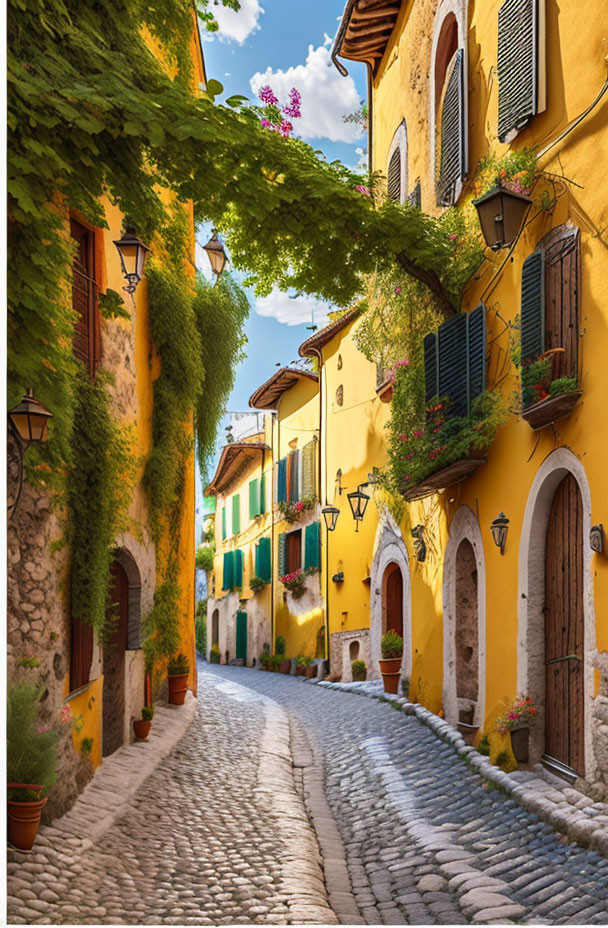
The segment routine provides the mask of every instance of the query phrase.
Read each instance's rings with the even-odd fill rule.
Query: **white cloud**
[[[265,12],[258,0],[240,0],[240,9],[236,11],[219,4],[211,9],[218,23],[219,29],[217,33],[204,33],[204,37],[210,39],[216,36],[223,41],[235,41],[241,46],[249,36],[260,28],[259,17]]]
[[[269,296],[260,298],[256,301],[255,310],[261,316],[274,318],[281,323],[293,326],[305,323],[312,324],[314,315],[314,325],[323,326],[328,322],[328,312],[332,310],[327,304],[305,295],[291,298],[288,293],[275,289]]]
[[[289,90],[295,86],[302,95],[302,117],[293,121],[295,134],[305,139],[326,138],[332,141],[353,142],[361,135],[361,128],[354,124],[345,124],[342,117],[360,108],[360,100],[352,76],[342,77],[332,63],[329,48],[325,45],[315,48],[310,44],[305,64],[290,67],[285,71],[281,70],[273,71],[269,66],[264,73],[257,72],[250,80],[251,89],[256,96],[261,87],[267,84],[271,86],[282,105],[286,103]]]

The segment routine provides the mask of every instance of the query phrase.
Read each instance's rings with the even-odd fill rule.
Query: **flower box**
[[[376,389],[376,393],[382,402],[389,403],[392,399],[394,391],[394,375],[391,375],[382,382]]]
[[[486,461],[486,457],[467,457],[451,464],[429,475],[417,484],[413,486],[403,485],[403,496],[408,501],[421,499],[453,485],[471,476]]]
[[[530,426],[534,430],[538,430],[569,414],[573,409],[582,395],[583,390],[576,390],[549,397],[531,405],[522,410],[522,417]]]

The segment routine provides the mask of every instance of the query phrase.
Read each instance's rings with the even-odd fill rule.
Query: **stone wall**
[[[374,668],[372,663],[370,629],[360,629],[330,634],[330,669],[332,674],[340,674],[343,682],[352,682],[352,671],[351,664],[352,660],[364,660],[367,670],[367,679],[375,679]]]

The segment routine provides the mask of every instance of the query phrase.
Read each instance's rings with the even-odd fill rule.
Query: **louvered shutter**
[[[86,228],[72,218],[70,223],[71,235],[77,244],[77,248],[73,263],[72,300],[72,307],[78,315],[73,334],[73,350],[75,355],[83,364],[90,378],[93,380],[101,359],[101,336],[99,312],[97,304],[97,287],[95,275],[94,232]]]
[[[281,577],[287,573],[287,542],[286,533],[280,533],[278,537],[278,576]]]
[[[223,563],[223,577],[222,590],[227,591],[234,587],[234,551],[229,551],[224,554]]]
[[[71,617],[70,667],[70,691],[74,691],[87,684],[89,680],[93,653],[93,628],[78,617]]]
[[[544,290],[544,253],[539,250],[530,255],[523,263],[522,275],[520,325],[521,349],[521,362],[534,360],[545,351],[544,339],[545,331],[544,308],[545,299]]]
[[[222,509],[222,525],[221,530],[222,536],[222,540],[225,540],[227,537],[227,500]]]
[[[277,491],[277,502],[287,502],[287,462],[286,458],[278,460]]]
[[[299,475],[300,451],[292,451],[289,456],[289,487],[288,498],[290,502],[297,502],[299,498]]]
[[[437,199],[438,205],[449,206],[455,203],[457,185],[463,180],[466,174],[466,140],[464,86],[464,51],[460,49],[455,53],[444,96],[441,110],[439,172]]]
[[[252,519],[259,514],[259,482],[257,478],[250,481],[248,486],[249,494],[249,518]]]
[[[243,551],[239,549],[234,551],[234,574],[233,587],[242,587],[243,583]]]
[[[468,399],[469,413],[471,402],[485,390],[486,354],[486,311],[484,303],[480,303],[467,317],[468,351],[468,369],[469,393]]]
[[[397,147],[390,158],[387,176],[387,194],[389,198],[399,203],[401,199],[401,152],[399,147]]]
[[[310,497],[315,495],[315,460],[316,442],[312,441],[306,444],[302,450],[302,497]]]
[[[437,334],[438,342],[438,396],[449,397],[448,418],[467,415],[468,406],[467,351],[467,314],[461,313],[450,318],[439,329]]]
[[[524,127],[539,110],[539,57],[541,36],[540,17],[544,0],[505,0],[498,13],[498,52],[497,56],[498,92],[498,137],[503,142],[512,140],[518,131]]]
[[[260,547],[258,542],[254,549],[254,570],[253,572],[255,576],[260,576],[259,572],[260,562]]]
[[[428,402],[438,393],[438,371],[437,348],[437,337],[436,333],[429,333],[424,340],[424,356],[425,378],[425,401]]]
[[[260,479],[259,509],[259,513],[263,515],[266,511],[266,475],[263,473]]]
[[[237,535],[240,531],[240,494],[235,494],[232,498],[232,533]]]
[[[258,561],[258,565],[256,571],[257,575],[266,582],[270,582],[271,578],[271,538],[265,537],[260,539],[257,547]]]
[[[320,568],[320,523],[316,521],[307,526],[305,532],[305,543],[304,568]]]
[[[421,207],[421,185],[419,179],[411,192],[407,197],[406,202],[411,206],[420,209]]]
[[[576,378],[578,374],[579,306],[579,267],[580,233],[576,229],[566,236],[562,236],[553,244],[547,246],[544,253],[545,267],[544,281],[545,285],[544,305],[545,315],[545,341],[544,350],[563,347],[564,351],[553,355],[552,379],[567,376]]]

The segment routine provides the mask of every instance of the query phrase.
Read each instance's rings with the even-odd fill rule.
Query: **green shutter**
[[[222,590],[228,591],[234,587],[234,551],[229,551],[224,554],[223,563],[223,579]]]
[[[252,519],[259,514],[259,482],[257,478],[249,481],[249,518]]]
[[[268,537],[262,537],[256,547],[256,573],[263,581],[270,582],[271,578],[271,539]]]
[[[266,511],[266,475],[263,473],[260,479],[259,507],[259,513],[263,515]]]
[[[305,532],[305,547],[304,568],[320,568],[320,522],[316,521],[307,526]]]
[[[538,110],[539,66],[539,56],[540,44],[543,40],[539,28],[539,7],[545,0],[505,0],[498,12],[498,42],[497,65],[498,87],[498,137],[501,142],[511,141],[517,132],[527,125]]]
[[[242,550],[238,549],[234,551],[234,576],[233,587],[242,587],[243,583],[243,554]]]
[[[480,303],[467,317],[468,367],[469,393],[469,413],[470,411],[470,403],[485,390],[486,354],[486,311],[484,303]]]
[[[236,616],[236,652],[235,657],[238,659],[247,660],[247,613],[243,611],[237,611]]]
[[[232,498],[232,533],[237,535],[240,531],[240,494],[235,494]]]
[[[544,352],[545,321],[544,266],[544,253],[540,250],[533,253],[524,261],[522,269],[520,326],[521,350],[521,361],[534,360]]]
[[[447,418],[466,416],[468,411],[467,342],[467,314],[459,313],[446,321],[439,329],[437,333],[438,343],[438,396],[443,397],[449,397],[449,404]]]
[[[227,537],[227,516],[226,512],[227,502],[226,500],[222,509],[222,540],[225,540]]]
[[[259,543],[255,545],[254,552],[254,575],[259,577],[259,562],[260,558],[259,549]]]
[[[286,558],[287,550],[286,533],[280,533],[278,537],[278,577],[284,576],[287,572],[287,563]]]

